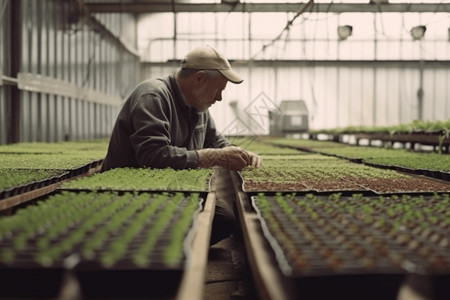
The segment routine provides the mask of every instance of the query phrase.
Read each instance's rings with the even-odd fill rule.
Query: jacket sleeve
[[[130,140],[136,156],[136,160],[139,166],[158,168],[163,168],[170,167],[174,169],[181,169],[196,168],[198,165],[198,154],[193,150],[187,150],[186,148],[173,146],[171,145],[170,128],[170,109],[168,105],[157,96],[148,94],[142,96],[134,105],[131,110],[131,115],[132,125],[134,129],[130,136]]]
[[[222,134],[218,132],[214,121],[208,111],[207,116],[207,126],[205,139],[204,148],[221,148],[232,145],[227,140]]]

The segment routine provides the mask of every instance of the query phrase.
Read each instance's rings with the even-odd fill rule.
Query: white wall
[[[445,120],[450,118],[450,43],[449,39],[450,13],[311,13],[307,12],[296,19],[288,31],[283,31],[288,21],[293,19],[295,13],[178,13],[175,28],[173,15],[167,14],[164,18],[155,14],[140,19],[139,32],[146,32],[145,40],[140,43],[144,63],[141,78],[160,76],[173,72],[178,66],[173,61],[179,61],[191,49],[199,45],[208,44],[216,47],[232,61],[234,67],[246,80],[240,85],[229,84],[224,94],[224,101],[210,108],[219,128],[225,130],[238,118],[257,133],[265,133],[269,130],[261,116],[262,106],[275,106],[283,100],[303,99],[307,102],[310,112],[310,127],[314,129],[342,127],[353,125],[383,126],[410,122],[418,118],[417,92],[420,86],[420,60],[425,61],[423,76],[424,101],[423,120]],[[423,40],[412,40],[409,30],[416,25],[426,25],[427,29]],[[340,41],[337,36],[338,25],[353,25],[353,34],[346,40]],[[234,101],[238,106],[234,109],[228,104]]]
[[[310,114],[310,127],[316,129],[363,125],[372,126],[392,125],[410,122],[418,118],[417,92],[419,88],[419,63],[416,68],[410,67],[399,68],[394,66],[319,66],[315,67],[295,66],[278,66],[275,61],[271,67],[234,67],[244,78],[244,83],[236,85],[229,82],[223,96],[224,100],[215,104],[210,110],[214,117],[219,128],[225,130],[238,117],[247,123],[255,133],[267,133],[268,127],[264,130],[260,130],[258,125],[268,125],[259,116],[252,116],[259,122],[249,122],[250,115],[255,114],[255,106],[262,113],[272,106],[278,104],[283,100],[302,99],[306,101]],[[425,66],[424,73],[424,107],[423,114],[424,120],[443,120],[450,119],[450,68]],[[177,67],[146,67],[142,78],[158,77],[174,72]],[[229,104],[233,101],[237,101],[238,115],[233,110]]]

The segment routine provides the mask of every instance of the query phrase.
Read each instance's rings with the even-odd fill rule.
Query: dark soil
[[[389,179],[373,178],[375,179],[358,178],[352,179],[355,183],[379,193],[388,192],[450,192],[450,184],[432,179],[424,178],[413,177],[406,179],[407,178],[395,179]]]
[[[358,190],[365,189],[352,182],[339,179],[331,179],[319,181],[310,179],[306,179],[302,181],[302,182],[308,186],[313,190],[321,191],[338,190]]]
[[[299,182],[274,182],[270,181],[258,182],[249,180],[245,180],[245,182],[244,187],[245,191],[303,191],[310,190],[310,188],[306,186]]]
[[[380,178],[349,178],[346,180],[339,179],[333,180],[325,180],[319,181],[311,179],[304,179],[300,181],[279,182],[267,181],[260,182],[249,180],[245,180],[244,187],[245,191],[306,191],[310,190],[319,191],[340,191],[371,190],[379,193],[400,192],[450,192],[450,183],[423,177],[412,177],[410,178],[384,179]]]

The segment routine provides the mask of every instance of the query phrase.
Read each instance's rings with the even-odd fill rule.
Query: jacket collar
[[[181,105],[182,109],[190,110],[191,114],[203,114],[203,112],[200,112],[195,108],[189,105],[176,79],[176,77],[175,72],[174,74],[169,76],[169,80],[173,89],[175,98],[178,100]]]

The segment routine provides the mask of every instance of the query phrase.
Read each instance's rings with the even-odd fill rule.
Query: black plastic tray
[[[138,268],[130,264],[122,264],[122,266],[115,266],[112,268],[106,268],[96,262],[82,262],[73,269],[74,273],[79,283],[83,295],[88,298],[117,298],[130,299],[128,298],[172,299],[178,290],[184,271],[184,267],[172,268],[163,267],[161,263],[161,268],[156,267],[142,268]]]
[[[385,254],[371,252],[371,245],[357,235],[350,236],[349,240],[368,250],[369,256],[377,257],[374,264],[365,266],[358,262],[364,256],[354,259],[348,248],[340,247],[349,239],[344,239],[339,242],[328,230],[324,230],[321,225],[308,218],[307,214],[296,215],[313,233],[320,240],[319,247],[313,246],[311,241],[305,238],[305,233],[293,226],[293,221],[275,202],[274,198],[277,192],[263,193],[267,197],[271,198],[270,206],[271,212],[284,233],[278,237],[271,232],[270,225],[255,202],[256,193],[248,193],[259,220],[264,236],[271,247],[275,258],[281,271],[289,280],[294,281],[299,299],[331,299],[337,297],[344,299],[396,299],[398,291],[404,280],[410,276],[419,276],[428,283],[429,291],[434,299],[450,299],[450,268],[443,268],[433,269],[427,264],[420,266],[420,260],[414,257],[414,251],[409,251],[406,247],[388,239],[384,240],[384,233],[380,232],[373,228],[366,229],[370,234],[387,243],[390,255],[396,251],[404,256],[400,263],[394,264],[388,259],[383,258]],[[327,247],[331,248],[340,258],[344,258],[338,267],[329,264],[319,252]],[[450,259],[450,250],[442,248],[434,251],[447,260],[447,266]],[[326,218],[325,213],[321,219],[326,220],[328,227],[336,227],[333,218]],[[449,238],[448,229],[442,228],[435,231]],[[364,197],[374,200],[380,198],[366,193]],[[315,194],[323,200],[327,200],[329,195]],[[296,193],[296,197],[304,197],[307,193]],[[396,193],[384,197],[404,195]],[[362,228],[369,226],[365,224],[358,224]],[[294,194],[291,192],[287,192],[281,196]],[[428,194],[423,197],[432,197],[434,194]],[[407,193],[411,196],[418,196],[414,193]],[[343,198],[351,195],[341,194]],[[346,230],[342,224],[340,230]]]
[[[434,270],[433,265],[426,262],[426,257],[416,255],[417,249],[410,249],[393,238],[406,232],[397,228],[393,237],[386,236],[385,232],[377,228],[376,223],[368,224],[360,219],[352,219],[353,216],[339,210],[326,212],[319,208],[314,212],[319,216],[315,218],[309,217],[312,213],[303,211],[287,201],[288,205],[294,210],[294,220],[277,205],[274,194],[265,195],[270,203],[271,214],[277,221],[284,235],[288,236],[290,241],[305,258],[308,262],[308,266],[300,270],[293,261],[294,258],[286,254],[288,250],[281,240],[274,236],[270,229],[271,224],[267,224],[266,220],[256,202],[256,196],[251,196],[252,204],[258,216],[265,236],[272,246],[279,262],[281,269],[285,275],[294,277],[311,276],[340,275],[380,273],[402,274],[415,273],[425,275],[443,275],[450,274],[450,268]],[[369,267],[352,263],[356,257],[352,257],[345,246],[346,243],[353,243],[369,255],[381,258],[377,261],[372,263]],[[417,232],[408,232],[410,240],[416,239],[419,243],[431,248],[442,259],[450,266],[450,252],[443,246],[434,245],[424,237],[420,236],[421,229]],[[340,266],[336,267],[324,261],[322,255],[317,253],[319,245],[314,246],[304,234],[309,234],[321,245],[328,248],[340,258]],[[377,253],[378,250],[374,250],[371,244],[366,241],[367,237],[377,237],[377,243],[382,245],[391,254],[402,254],[402,259],[396,264],[390,259],[383,261],[383,253]],[[360,232],[352,232],[337,220],[344,217],[350,222],[347,226],[359,227]],[[450,239],[446,229],[438,227],[429,229]],[[315,196],[325,201],[331,201],[327,196]],[[387,219],[386,228],[395,221]],[[341,240],[337,239],[338,235],[346,236]],[[296,199],[301,197],[309,201],[306,197],[295,195]],[[303,228],[306,232],[301,233],[298,228]],[[345,201],[346,197],[341,197],[341,201]],[[335,217],[330,217],[330,214],[335,214]],[[372,198],[377,201],[378,196]],[[323,219],[319,223],[317,219]]]
[[[100,159],[86,164],[77,168],[72,169],[68,170],[60,170],[62,174],[45,179],[28,183],[0,191],[0,200],[18,195],[45,187],[55,183],[63,181],[81,175],[85,174],[92,169],[97,167],[101,165],[104,159]]]
[[[63,266],[54,266],[50,268],[46,268],[28,261],[18,262],[11,266],[0,262],[0,280],[1,284],[0,293],[0,298],[54,298],[59,294],[63,278],[64,270]]]
[[[157,245],[149,255],[151,263],[144,267],[135,265],[130,259],[134,246],[138,246],[140,242],[139,235],[131,242],[124,257],[110,267],[102,265],[99,259],[101,255],[97,253],[93,259],[82,258],[80,246],[76,245],[73,249],[65,253],[63,258],[55,260],[51,265],[45,266],[35,261],[35,256],[38,248],[33,239],[28,241],[27,247],[21,251],[17,252],[15,260],[11,263],[0,262],[0,280],[2,287],[0,291],[0,297],[31,297],[48,298],[55,297],[59,291],[64,273],[68,271],[73,272],[80,283],[83,295],[90,297],[126,297],[135,297],[162,296],[171,298],[176,291],[185,268],[189,266],[191,254],[190,249],[191,240],[196,228],[196,216],[201,211],[207,193],[200,193],[198,206],[194,212],[193,221],[184,238],[183,256],[178,264],[169,266],[164,263],[162,257],[164,247],[159,245],[167,244],[168,240],[164,232]],[[6,237],[0,244],[0,248],[6,248],[11,246],[11,241]],[[106,244],[115,239],[114,233],[105,243]],[[161,194],[151,190],[150,194]],[[192,192],[185,192],[184,195],[188,196]],[[142,192],[135,192],[136,196]],[[59,194],[55,191],[52,195]],[[124,194],[120,191],[117,195]]]
[[[0,200],[22,194],[31,191],[48,186],[50,185],[70,178],[70,172],[64,171],[62,170],[61,174],[45,179],[28,183],[0,191]]]

